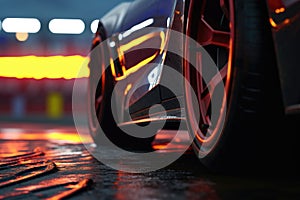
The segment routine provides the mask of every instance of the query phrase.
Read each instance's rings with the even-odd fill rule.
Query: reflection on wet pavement
[[[298,179],[284,180],[276,178],[264,178],[255,177],[247,178],[229,177],[209,173],[199,162],[191,151],[189,150],[177,161],[169,166],[157,171],[143,174],[134,174],[126,173],[112,169],[95,160],[78,140],[78,136],[72,128],[39,127],[35,129],[33,124],[31,128],[26,125],[26,129],[0,128],[0,199],[63,199],[67,198],[74,199],[113,199],[122,200],[128,199],[132,200],[139,199],[297,199],[300,194],[300,183]],[[153,145],[153,149],[162,149],[172,136],[166,132],[157,136],[157,140]],[[169,153],[181,147],[181,143],[187,138],[183,136],[177,145],[160,153]],[[47,135],[55,132],[55,137]]]
[[[58,199],[63,199],[74,195],[86,189],[92,185],[92,181],[89,177],[89,171],[91,168],[87,168],[83,165],[87,165],[92,158],[82,147],[75,147],[74,144],[69,144],[61,148],[58,144],[36,141],[31,140],[27,141],[22,138],[22,140],[2,140],[1,143],[0,166],[0,199],[47,199],[51,200]],[[36,143],[37,148],[32,151],[29,151],[30,149]],[[83,171],[85,167],[87,172]],[[69,166],[73,166],[72,170]],[[76,170],[73,168],[79,168]]]
[[[6,187],[12,185],[18,184],[18,183],[32,179],[37,177],[38,176],[45,175],[52,172],[52,171],[56,170],[56,164],[50,161],[47,161],[41,164],[36,164],[30,167],[26,167],[25,169],[14,174],[10,176],[0,179],[0,188]]]

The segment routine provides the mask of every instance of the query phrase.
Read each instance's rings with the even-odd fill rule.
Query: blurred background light
[[[17,32],[16,35],[16,39],[19,41],[23,42],[27,40],[29,36],[29,35],[30,34],[26,33]]]
[[[99,19],[95,20],[93,20],[90,27],[92,32],[92,33],[96,33],[98,27]]]
[[[76,78],[85,80],[89,75],[89,69],[87,65],[88,59],[87,57],[90,52],[95,31],[96,32],[99,19],[116,6],[125,1],[133,1],[131,0],[57,0],[51,1],[47,0],[43,1],[31,0],[1,0],[0,15],[0,120],[16,119],[20,120],[39,119],[52,119],[69,120],[73,122],[72,111],[72,98],[73,84]]]
[[[81,34],[85,30],[85,26],[84,22],[80,19],[52,19],[49,23],[49,29],[52,33],[59,34]]]
[[[2,23],[3,30],[8,33],[15,33],[19,32],[26,33],[38,33],[41,28],[41,24],[39,20],[35,18],[5,18]]]
[[[89,61],[87,57],[76,55],[72,56],[49,56],[45,57],[39,56],[30,56],[8,57],[0,57],[0,64],[1,68],[0,72],[0,76],[5,77],[14,77],[20,79],[26,78],[41,79],[45,78],[52,79],[56,79],[61,78],[68,79],[88,77],[89,75],[89,70],[87,66],[88,62]]]

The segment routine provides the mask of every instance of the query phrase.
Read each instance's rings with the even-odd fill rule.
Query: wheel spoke
[[[201,101],[203,102],[199,104],[201,105],[200,106],[202,119],[204,122],[204,123],[208,124],[207,112],[210,104],[211,102],[211,95],[212,94],[208,93],[203,97],[202,97]]]
[[[200,108],[201,111],[200,114],[203,122],[206,123],[206,106],[202,104],[204,103],[199,102]],[[196,78],[197,86],[199,91],[203,91],[204,87],[203,88],[203,83],[201,74],[198,74],[197,72]],[[196,60],[197,65],[198,69],[198,70],[202,71],[202,54],[198,52],[196,55],[197,55]],[[198,99],[200,101],[202,101],[201,92],[199,92],[197,93]]]
[[[203,91],[209,90],[209,93],[213,93],[213,90],[214,92],[216,86],[222,81],[223,81],[227,74],[228,66],[228,64],[226,64],[218,73],[217,72],[206,86]]]
[[[203,71],[202,60],[202,54],[200,51],[196,53],[196,62],[197,70],[198,72],[202,72]],[[203,92],[204,88],[202,80],[202,74],[197,73],[197,85],[201,92],[202,90]]]
[[[202,19],[204,16],[206,8],[207,0],[202,0],[202,6],[200,12]]]
[[[204,89],[205,90],[201,90],[202,92],[202,93],[199,98],[202,103],[200,103],[201,109],[201,116],[204,118],[207,114],[207,112],[211,102],[211,97],[217,85],[222,81],[223,81],[227,74],[228,65],[226,64],[211,80]],[[202,119],[205,120],[207,124],[208,119]]]
[[[211,45],[211,44],[214,45],[222,47],[229,48],[230,34],[229,32],[215,30],[207,23],[203,17],[202,17],[199,23],[198,41],[202,46]]]
[[[101,94],[99,97],[95,99],[95,107],[96,113],[97,113],[99,109],[102,102],[103,97],[102,96]]]
[[[229,19],[229,12],[227,4],[226,6],[225,0],[220,0],[220,6],[223,12],[227,19]]]
[[[230,34],[230,33],[222,31],[214,31],[213,34],[212,41],[211,39],[211,44],[212,44],[223,47],[228,48],[229,48]]]

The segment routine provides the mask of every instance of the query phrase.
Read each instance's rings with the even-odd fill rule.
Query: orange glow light
[[[275,28],[276,26],[277,28],[277,25],[272,18],[269,18],[269,19],[271,26]]]
[[[33,56],[11,57],[0,57],[0,77],[9,77],[22,79],[23,78],[30,78],[39,79],[46,78],[53,79],[62,78],[67,79],[89,77],[89,71],[88,64],[89,60],[87,57],[76,55],[72,56],[53,56],[43,57]]]
[[[290,19],[285,19],[282,23],[278,24],[271,18],[269,18],[269,21],[272,27],[274,28],[278,28],[279,29],[286,25],[290,23]]]
[[[283,7],[277,9],[276,8],[275,13],[278,14],[285,12],[285,8]]]

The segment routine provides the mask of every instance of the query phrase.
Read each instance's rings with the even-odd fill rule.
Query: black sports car
[[[145,128],[150,122],[166,129],[178,129],[180,123],[184,123],[193,139],[193,147],[201,162],[211,169],[224,170],[246,166],[254,160],[270,158],[280,149],[279,145],[285,137],[272,129],[279,129],[285,115],[300,113],[300,80],[298,76],[300,69],[298,61],[300,42],[300,0],[137,0],[136,1],[123,3],[112,10],[99,20],[98,29],[94,37],[90,60],[89,106],[90,110],[90,129],[96,144],[102,144],[97,135],[100,126],[111,141],[124,148],[148,148],[154,138],[151,134],[140,132],[129,136],[123,128],[135,124]],[[182,79],[170,74],[170,67],[182,75]]]

